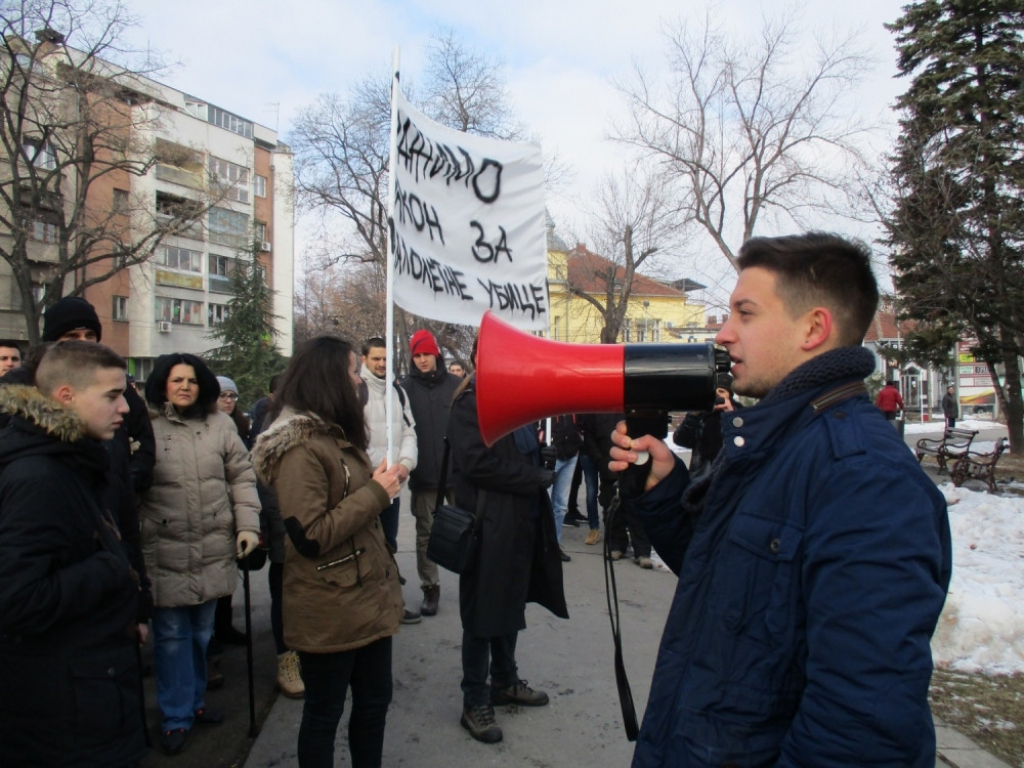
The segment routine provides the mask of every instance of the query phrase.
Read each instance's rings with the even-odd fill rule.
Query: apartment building
[[[128,263],[108,279],[86,287],[83,294],[96,308],[104,329],[103,341],[124,356],[137,379],[147,378],[158,355],[179,351],[201,354],[220,344],[209,333],[230,314],[231,277],[237,264],[254,259],[273,293],[274,341],[284,356],[292,354],[294,234],[292,201],[293,155],[272,130],[212,103],[147,78],[134,75],[119,81],[119,109],[107,110],[134,135],[123,145],[144,154],[145,174],[116,169],[90,181],[86,202],[89,216],[125,217],[116,237],[121,243],[141,242],[186,207],[202,212],[188,225],[163,234],[151,257],[142,263]],[[9,264],[0,261],[0,335],[27,338],[19,294]],[[49,265],[54,263],[55,226],[45,222],[26,228],[32,251],[30,262],[40,276],[39,301]],[[119,244],[106,243],[107,256],[80,267],[65,278],[64,293],[110,271],[117,264]],[[58,37],[45,43],[53,50],[25,47],[33,53],[34,78],[49,60],[73,60],[74,55]],[[58,180],[65,207],[75,185],[73,168]],[[41,148],[34,163],[49,162]],[[120,70],[106,64],[113,80]],[[60,78],[59,63],[49,68]],[[60,148],[53,149],[59,166]]]

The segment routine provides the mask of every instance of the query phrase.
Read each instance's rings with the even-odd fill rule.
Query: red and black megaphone
[[[551,416],[572,413],[617,413],[646,418],[676,410],[710,410],[714,403],[717,374],[729,371],[729,355],[712,344],[578,344],[550,341],[520,331],[489,312],[484,315],[478,338],[476,381],[478,419],[483,440],[488,445],[521,426]]]

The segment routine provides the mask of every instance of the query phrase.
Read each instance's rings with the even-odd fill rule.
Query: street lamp
[[[643,301],[644,317],[644,340],[645,342],[649,341],[648,319],[647,314],[650,303],[648,299]]]

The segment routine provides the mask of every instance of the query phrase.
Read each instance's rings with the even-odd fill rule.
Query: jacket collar
[[[281,459],[287,451],[316,437],[326,436],[340,441],[346,447],[350,446],[343,430],[335,424],[326,422],[315,414],[297,411],[289,406],[284,406],[276,419],[259,436],[251,454],[254,467],[259,480],[267,485],[271,485],[276,475]]]
[[[39,428],[49,435],[65,443],[74,443],[86,437],[86,427],[84,421],[73,411],[47,396],[34,386],[11,385],[0,387],[0,411],[22,419]]]

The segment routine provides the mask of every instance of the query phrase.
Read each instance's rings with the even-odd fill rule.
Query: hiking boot
[[[598,529],[591,529],[588,534],[587,538],[585,540],[585,545],[596,545],[600,541],[601,537],[600,530]]]
[[[491,705],[507,705],[512,704],[524,706],[543,706],[549,703],[549,696],[544,692],[535,690],[529,687],[526,680],[519,680],[507,688],[491,687]]]
[[[424,600],[420,610],[421,616],[433,616],[437,614],[438,610],[440,588],[438,584],[431,586],[423,587],[424,596]]]
[[[162,751],[168,755],[177,755],[184,749],[187,737],[187,730],[182,728],[164,731],[159,738],[159,745]]]
[[[287,651],[278,656],[277,684],[284,695],[290,698],[304,698],[304,683],[301,677],[300,661],[298,655],[295,651]]]
[[[620,560],[623,556],[623,552],[620,550],[611,550],[608,558],[612,561],[616,561]]]
[[[653,569],[653,564],[651,558],[647,556],[639,556],[635,561],[637,565],[644,569]]]
[[[405,608],[401,622],[403,624],[417,624],[422,621],[422,617],[420,613],[406,609]]]
[[[224,717],[222,712],[217,709],[209,707],[202,707],[194,713],[194,723],[202,725],[219,725],[223,723]]]
[[[462,726],[468,730],[473,738],[483,743],[490,744],[500,742],[503,737],[502,731],[496,724],[494,710],[491,705],[480,705],[470,708],[464,707],[460,722]]]

